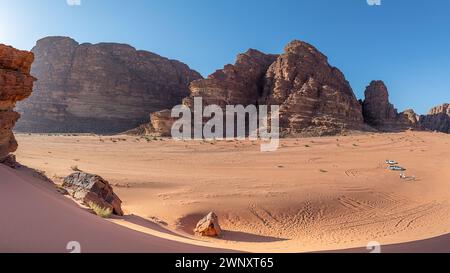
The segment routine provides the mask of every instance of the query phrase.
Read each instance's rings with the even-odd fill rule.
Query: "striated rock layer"
[[[248,105],[252,104],[257,105],[262,94],[264,85],[266,72],[271,64],[276,60],[277,56],[265,54],[253,49],[249,49],[246,53],[238,55],[235,65],[226,65],[222,70],[218,70],[207,78],[192,82],[189,87],[190,91],[190,96],[183,101],[185,105],[192,108],[194,97],[202,97],[204,105],[210,105],[215,104],[220,106],[224,109],[226,105]]]
[[[329,65],[327,57],[311,45],[300,41],[294,41],[286,46],[284,54],[280,55],[270,67],[266,73],[264,91],[260,103],[270,105],[280,105],[280,125],[284,133],[291,134],[303,133],[317,135],[336,134],[348,129],[360,129],[363,125],[363,119],[361,107],[350,85],[340,70]]]
[[[16,102],[25,99],[32,93],[34,78],[30,74],[30,68],[34,58],[32,53],[24,51],[20,51],[8,46],[0,44],[0,161],[2,161],[9,156],[10,153],[15,152],[18,146],[13,134],[12,130],[20,116],[14,109]]]
[[[32,67],[32,73],[38,80],[35,86],[33,94],[27,101],[18,105],[18,109],[23,117],[17,125],[17,131],[36,132],[77,132],[114,133],[126,131],[148,121],[149,117],[148,113],[166,109],[178,104],[189,94],[188,86],[190,82],[201,78],[200,74],[192,70],[186,65],[178,61],[170,60],[149,52],[137,50],[129,45],[109,43],[91,44],[80,44],[71,38],[61,37],[49,37],[38,41],[32,52],[36,55],[36,60]]]
[[[426,115],[421,116],[420,121],[421,125],[423,129],[437,131],[446,133],[450,133],[450,104],[446,103],[442,105],[435,107]]]
[[[192,82],[190,86],[190,96],[184,100],[184,104],[192,109],[194,97],[202,97],[204,106],[213,104],[220,105],[223,109],[227,105],[280,105],[280,123],[282,134],[287,135],[299,134],[314,135],[324,135],[340,133],[348,129],[360,129],[364,127],[361,107],[344,75],[336,68],[329,65],[327,57],[312,46],[304,42],[298,41],[293,41],[285,49],[284,54],[280,55],[265,54],[253,49],[238,55],[235,65],[228,65],[212,74],[208,78]]]

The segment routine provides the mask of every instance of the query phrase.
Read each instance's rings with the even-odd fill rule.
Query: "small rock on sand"
[[[213,212],[210,212],[206,217],[199,221],[194,231],[197,236],[210,237],[217,237],[221,235],[222,231],[219,224],[217,215]]]

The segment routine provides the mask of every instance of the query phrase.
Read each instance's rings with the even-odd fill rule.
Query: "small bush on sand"
[[[88,205],[94,212],[97,215],[103,218],[110,218],[112,214],[112,209],[106,208],[104,208],[92,202],[89,202]]]

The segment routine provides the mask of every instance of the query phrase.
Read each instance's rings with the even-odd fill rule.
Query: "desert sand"
[[[0,219],[0,252],[15,253],[68,253],[75,250],[71,244],[73,242],[78,242],[81,247],[79,251],[87,253],[132,252],[153,253],[180,252],[184,253],[211,252],[224,252],[224,250],[195,246],[195,242],[186,243],[181,240],[174,241],[164,238],[164,233],[157,237],[145,234],[105,221],[83,209],[70,200],[62,197],[51,183],[45,182],[28,170],[16,171],[4,166],[0,166],[1,179],[0,184],[0,205],[5,208]]]
[[[261,153],[259,143],[248,141],[179,141],[125,136],[65,135],[17,135],[19,146],[16,159],[24,165],[41,170],[58,184],[75,166],[84,171],[101,175],[111,183],[123,202],[123,207],[127,216],[106,221],[90,214],[50,189],[37,196],[28,188],[22,200],[6,200],[2,198],[0,202],[16,202],[24,219],[21,226],[25,234],[32,222],[46,221],[59,241],[57,245],[47,244],[48,250],[57,250],[62,241],[74,240],[86,233],[93,236],[84,237],[90,251],[170,251],[176,248],[180,251],[211,251],[201,247],[212,247],[222,249],[217,251],[282,252],[332,251],[355,248],[364,249],[369,241],[378,241],[382,246],[418,241],[411,251],[431,250],[424,245],[437,246],[449,237],[434,238],[450,233],[450,160],[448,153],[450,146],[450,135],[428,132],[406,132],[389,134],[366,134],[335,137],[284,139],[278,152]],[[193,237],[194,224],[210,211],[215,211],[225,232],[219,239]],[[24,182],[23,173],[2,168],[12,182],[0,186],[10,191],[17,190],[11,184],[22,186],[26,183],[36,186],[39,182]],[[399,172],[387,170],[386,159],[396,160],[406,169],[407,179],[401,179]],[[391,251],[408,251],[410,244],[386,247]],[[34,231],[37,244],[48,238],[38,239],[40,230]],[[70,235],[59,231],[65,227],[71,230]],[[14,212],[1,219],[14,217]],[[6,224],[6,232],[13,233]],[[419,241],[431,238],[436,241]]]

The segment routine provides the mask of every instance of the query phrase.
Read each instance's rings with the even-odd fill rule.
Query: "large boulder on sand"
[[[219,224],[217,215],[213,212],[210,212],[206,217],[199,221],[194,231],[196,235],[200,236],[217,237],[221,235],[222,231]]]
[[[119,198],[114,192],[108,181],[99,176],[82,172],[77,172],[70,175],[64,179],[63,186],[74,199],[88,204],[91,202],[103,208],[112,210],[114,214],[121,216],[125,215],[124,214],[121,208],[122,201]]]

